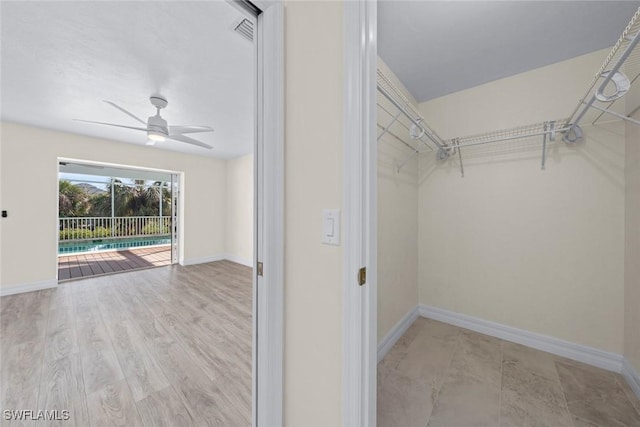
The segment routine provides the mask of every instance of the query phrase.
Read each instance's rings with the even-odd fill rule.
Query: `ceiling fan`
[[[125,109],[110,101],[103,101],[131,117],[146,127],[138,127],[94,121],[75,119],[77,121],[111,126],[142,131],[146,132],[148,137],[147,145],[155,145],[156,142],[160,142],[169,139],[194,145],[211,150],[213,147],[205,143],[184,135],[191,133],[212,132],[215,130],[208,126],[169,126],[166,120],[161,117],[160,110],[165,108],[168,104],[167,99],[160,95],[151,95],[150,102],[157,110],[155,116],[150,116],[146,122]]]

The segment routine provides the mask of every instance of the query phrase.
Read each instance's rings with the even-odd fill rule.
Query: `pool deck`
[[[58,256],[58,281],[71,280],[105,274],[169,265],[171,264],[171,249],[170,245],[163,245],[151,247],[113,251],[95,252],[91,252],[79,254]]]

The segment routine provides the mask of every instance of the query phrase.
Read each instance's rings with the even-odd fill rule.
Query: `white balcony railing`
[[[105,238],[116,238],[169,235],[171,232],[172,221],[170,216],[137,216],[133,217],[91,217],[59,218],[59,241],[70,241],[85,240]]]

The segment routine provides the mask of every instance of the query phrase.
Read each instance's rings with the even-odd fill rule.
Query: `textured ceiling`
[[[424,101],[608,47],[614,44],[640,5],[639,1],[397,1],[381,0],[378,4],[378,38],[379,54],[419,102]]]
[[[208,150],[178,142],[167,141],[156,144],[160,148],[227,159],[252,151],[254,130],[253,124],[255,67],[253,44],[233,31],[234,26],[244,17],[236,7],[222,1],[170,2],[4,2],[1,6],[1,61],[2,119],[42,127],[143,145],[147,139],[145,133],[77,122],[73,118],[137,126],[138,122],[101,101],[111,100],[144,119],[156,113],[148,99],[152,93],[160,92],[170,102],[161,115],[172,125],[206,125],[215,128],[214,134],[201,133],[191,135],[216,148]]]

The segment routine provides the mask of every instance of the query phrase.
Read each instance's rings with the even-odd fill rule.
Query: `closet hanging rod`
[[[395,133],[391,131],[391,127],[396,124],[404,128],[408,132],[410,132],[410,127],[406,125],[402,120],[398,120],[399,115],[404,114],[400,110],[395,116],[382,104],[379,101],[377,104],[380,109],[392,117],[392,120],[386,127],[379,123],[376,125],[382,130],[377,137],[377,141],[380,142],[383,136],[387,134],[391,135],[397,140],[405,145],[414,152],[417,148],[413,146],[406,141],[401,138]],[[423,144],[429,151],[433,152],[435,150],[422,139],[424,135],[420,138],[416,139]],[[419,151],[419,153],[423,153],[423,151]],[[412,138],[413,141],[417,140]]]
[[[415,126],[424,131],[424,135],[428,137],[438,148],[442,148],[447,144],[438,141],[439,138],[435,137],[430,129],[425,129],[418,119],[414,118],[413,115],[408,112],[405,107],[400,104],[392,95],[388,93],[386,89],[379,84],[378,85],[378,90],[408,118]]]
[[[390,112],[379,102],[377,102],[378,107],[388,114],[393,117],[392,121],[385,127],[378,123],[378,126],[381,127],[382,131],[377,137],[377,141],[380,142],[385,134],[390,134],[392,135],[401,142],[408,146],[412,151],[416,151],[418,149],[411,146],[406,142],[390,131],[391,127],[396,123],[397,123],[406,129],[411,134],[411,128],[401,121],[397,119],[404,114],[407,118],[410,115],[405,111],[399,108],[398,112],[395,116]],[[426,135],[426,131],[422,131],[422,136],[416,139],[424,145],[431,151],[433,151],[433,148],[423,140],[424,136]],[[407,106],[409,105],[408,101],[405,101]]]
[[[606,87],[611,81],[614,76],[619,70],[629,56],[633,51],[640,40],[640,31],[633,38],[631,42],[627,47],[622,55],[611,70],[608,70],[604,80],[598,88],[598,92],[603,92]],[[597,99],[595,92],[588,102],[582,101],[584,105],[581,112],[579,113],[571,127],[572,128],[579,125],[580,122],[589,110],[589,108],[595,108],[601,111],[610,112],[605,109],[597,108],[594,104]]]
[[[559,129],[539,132],[508,137],[494,139],[486,141],[476,142],[470,143],[466,143],[455,146],[454,148],[462,148],[493,143],[510,141],[511,140],[521,139],[538,136],[549,135],[555,133],[560,133],[566,131],[570,129],[570,127],[565,127]]]
[[[455,138],[447,141],[450,146],[455,149],[501,142],[502,142],[539,136],[549,135],[553,137],[553,135],[568,131],[571,127],[557,127],[538,131],[525,133],[502,137],[490,137],[491,134],[459,138]],[[566,120],[558,120],[542,123],[538,125],[543,127],[555,123],[562,123]],[[481,138],[490,138],[488,140],[472,142],[475,139],[479,139]],[[465,139],[471,142],[464,142]],[[509,132],[507,131],[503,131],[500,133]]]
[[[377,73],[377,87],[381,94],[386,98],[408,118],[415,128],[420,130],[420,137],[413,139],[418,139],[431,148],[429,145],[424,142],[423,137],[426,136],[436,147],[441,148],[446,145],[438,134],[431,128],[427,125],[426,121],[407,98],[402,91],[398,89],[382,71],[378,68]]]
[[[583,97],[565,123],[564,127],[569,126],[569,130],[572,130],[579,126],[580,122],[598,99],[597,95],[602,94],[609,83],[613,80],[620,69],[632,53],[640,40],[640,21],[640,7],[636,12],[609,54]],[[614,61],[620,50],[625,43],[628,43],[619,57]],[[608,68],[613,61],[614,63],[613,68]],[[604,79],[598,86],[599,80],[604,77]],[[598,89],[594,91],[597,85]]]
[[[607,111],[601,111],[599,115],[592,121],[591,125],[596,125],[599,120],[604,116]],[[631,85],[633,85],[639,77],[640,79],[640,74],[638,74],[630,81]],[[609,108],[613,107],[622,97],[611,102]],[[635,111],[633,111],[626,117],[631,117]]]
[[[390,116],[392,117],[392,121],[386,127],[379,123],[376,125],[381,128],[382,132],[378,136],[378,142],[380,142],[382,138],[385,134],[390,134],[408,146],[411,150],[415,150],[416,148],[412,146],[390,130],[391,127],[396,124],[404,128],[407,132],[411,132],[411,128],[402,121],[396,118],[398,115],[395,116],[389,111],[380,103],[377,103],[378,107]],[[425,134],[419,138],[412,138],[412,140],[421,142],[429,151],[433,152],[435,150],[430,145],[426,143],[423,139],[426,135],[426,131]],[[402,115],[402,110],[397,114]],[[421,150],[420,153],[424,153]]]

